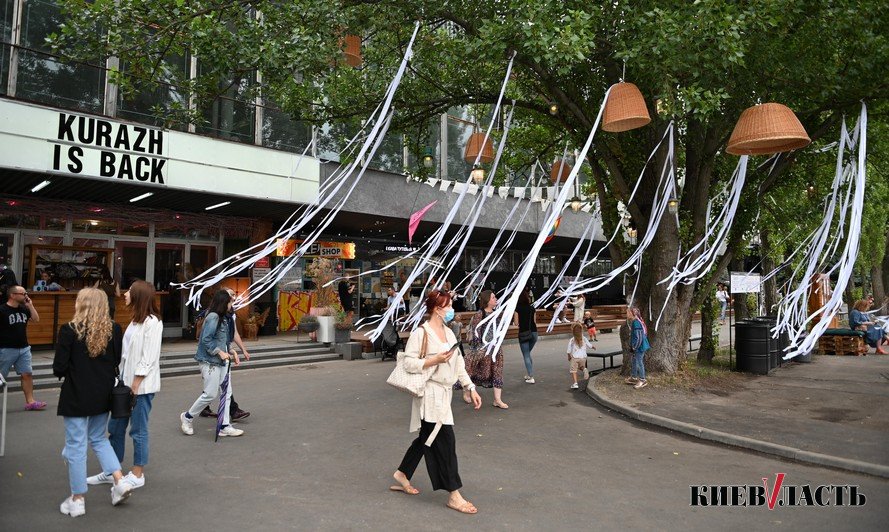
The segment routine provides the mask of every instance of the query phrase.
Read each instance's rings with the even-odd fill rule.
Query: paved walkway
[[[507,346],[504,398],[512,407],[507,411],[491,408],[491,391],[483,390],[484,406],[478,413],[455,400],[456,436],[465,496],[480,508],[480,515],[466,517],[444,507],[446,494],[432,491],[423,465],[414,479],[422,494],[415,498],[387,491],[391,475],[412,437],[408,433],[409,399],[384,384],[393,362],[341,361],[237,373],[234,385],[239,402],[254,414],[241,425],[246,436],[213,443],[211,421],[198,420],[194,437],[179,434],[177,415],[199,394],[200,382],[196,377],[165,378],[151,417],[152,447],[146,485],[121,507],[111,508],[106,487],[93,487],[87,497],[87,516],[74,519],[59,514],[58,505],[67,493],[66,469],[59,455],[64,438],[61,420],[54,415],[59,390],[44,390],[40,398],[49,401],[51,411],[39,413],[19,411],[20,394],[11,395],[7,456],[0,459],[0,529],[58,530],[62,526],[85,530],[328,530],[455,529],[512,530],[627,529],[748,530],[758,528],[861,530],[882,529],[889,518],[889,480],[797,463],[708,443],[631,421],[599,406],[583,393],[570,390],[564,339],[543,340],[535,350],[537,385],[525,385],[518,346]],[[780,472],[786,474],[785,485],[853,484],[867,495],[867,506],[834,508],[690,508],[690,485],[756,485]],[[616,344],[616,334],[604,335],[600,347]],[[98,470],[90,455],[90,472]]]
[[[631,416],[669,428],[697,433],[704,429],[709,433],[702,435],[713,440],[827,465],[889,477],[889,356],[841,357],[815,355],[813,363],[788,363],[765,376],[734,374],[728,380],[685,387],[659,385],[656,378],[647,389],[637,391],[626,385],[614,371],[596,377],[588,391],[594,398]]]

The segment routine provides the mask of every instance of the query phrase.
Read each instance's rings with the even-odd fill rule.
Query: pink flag
[[[409,221],[408,230],[408,234],[409,244],[412,244],[412,238],[422,218],[428,210],[432,208],[437,202],[437,200],[431,203],[420,210],[412,214]]]

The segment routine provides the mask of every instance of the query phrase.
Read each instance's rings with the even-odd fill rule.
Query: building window
[[[253,103],[252,87],[254,83],[254,76],[251,72],[220,79],[218,86],[218,96],[211,101],[201,103],[200,108],[204,121],[195,128],[198,133],[208,134],[219,138],[253,144],[255,127],[255,107]],[[198,75],[206,74],[200,60],[198,66]]]
[[[561,266],[561,261],[559,256],[553,255],[538,255],[535,265],[534,273],[541,274],[555,274],[559,273]]]
[[[173,83],[178,79],[187,78],[188,58],[181,56],[168,56],[158,65],[162,81],[156,84],[144,83],[137,80],[133,81],[135,91],[125,94],[121,91],[118,96],[117,113],[118,117],[162,127],[173,128],[183,130],[187,128],[184,114],[188,108],[188,99]],[[124,64],[121,69],[126,72],[127,68]]]
[[[105,69],[78,63],[64,63],[51,56],[45,42],[46,36],[58,30],[63,18],[59,7],[54,1],[36,0],[26,0],[23,5],[21,44],[22,48],[19,52],[16,92],[17,97],[62,108],[67,108],[97,113],[101,113],[103,108]]]
[[[464,151],[469,138],[476,129],[470,120],[468,109],[461,108],[450,110],[447,119],[447,179],[466,181],[472,169],[472,165],[464,160]]]
[[[13,19],[12,21],[15,0],[0,0],[0,40],[3,44],[0,47],[0,95],[5,95],[7,91],[11,45],[7,44],[11,42],[12,27]]]
[[[262,145],[274,149],[302,153],[311,142],[312,136],[311,126],[306,122],[295,120],[287,113],[269,103],[263,110],[262,127]]]
[[[404,170],[404,149],[403,136],[399,133],[394,132],[390,130],[378,148],[372,161],[369,166],[375,169],[393,173],[403,174]]]

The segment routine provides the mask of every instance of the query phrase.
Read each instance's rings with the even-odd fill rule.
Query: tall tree
[[[860,100],[883,101],[889,94],[887,85],[889,6],[848,0],[653,1],[589,3],[516,0],[485,1],[315,0],[279,1],[159,0],[76,0],[67,3],[71,18],[53,44],[77,57],[120,56],[134,77],[156,77],[166,54],[194,53],[205,67],[198,79],[178,81],[198,98],[210,98],[233,72],[261,71],[257,89],[295,116],[321,123],[346,121],[365,116],[377,105],[417,19],[424,25],[407,75],[396,97],[396,126],[407,132],[422,130],[429,120],[455,106],[486,106],[495,100],[508,58],[514,53],[516,65],[508,96],[516,106],[511,152],[550,156],[561,153],[563,139],[579,147],[591,130],[606,88],[624,75],[641,88],[654,121],[647,128],[623,134],[600,133],[587,162],[603,207],[606,233],[614,228],[617,201],[626,201],[645,160],[672,118],[680,131],[675,148],[684,182],[678,225],[668,216],[657,229],[652,250],[644,258],[637,299],[645,311],[667,309],[646,361],[651,369],[672,372],[684,357],[693,314],[714,285],[713,275],[674,291],[669,302],[661,280],[670,272],[678,252],[702,238],[707,228],[707,203],[730,176],[737,159],[724,154],[724,146],[741,111],[757,102],[778,101],[794,109],[814,141],[834,137],[842,113],[856,114]],[[763,159],[752,159],[746,192],[725,252],[713,269],[722,271],[744,246],[763,199],[797,161],[811,157],[811,149],[781,156],[776,165],[761,165]],[[638,228],[644,228],[649,219],[658,171],[645,171],[639,198],[627,206]],[[341,62],[340,38],[347,33],[363,35],[364,67],[355,70]],[[619,242],[608,249],[615,264],[622,263],[632,249]]]

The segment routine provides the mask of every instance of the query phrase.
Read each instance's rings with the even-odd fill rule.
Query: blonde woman
[[[136,280],[124,294],[126,304],[132,311],[132,319],[123,337],[123,350],[120,373],[125,384],[130,387],[136,399],[130,418],[112,418],[108,424],[109,439],[119,461],[124,461],[126,430],[129,425],[133,444],[133,467],[124,479],[135,488],[142,488],[145,484],[144,468],[149,458],[149,441],[148,422],[153,400],[160,387],[160,358],[163,324],[155,297],[155,289],[150,283]],[[87,484],[94,485],[113,482],[111,477],[102,472],[87,479]]]
[[[115,379],[115,368],[120,364],[122,348],[121,328],[110,320],[107,298],[103,291],[87,287],[79,292],[76,299],[74,319],[60,328],[53,365],[53,374],[63,380],[57,413],[64,418],[66,441],[62,456],[67,462],[71,495],[59,506],[62,513],[74,517],[85,514],[84,496],[87,491],[87,444],[93,449],[105,474],[113,478],[111,493],[112,504],[117,505],[126,500],[132,492],[132,485],[124,480],[119,461],[106,435],[111,404],[110,396]]]

